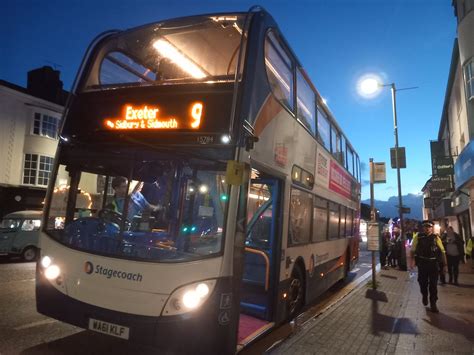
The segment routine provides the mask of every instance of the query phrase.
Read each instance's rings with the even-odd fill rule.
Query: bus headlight
[[[52,264],[45,269],[45,277],[50,280],[53,280],[57,278],[60,274],[60,269],[57,265],[53,264]]]
[[[176,290],[170,295],[161,315],[166,316],[176,315],[190,312],[199,308],[209,297],[211,295],[216,283],[216,280],[205,280],[181,287]]]
[[[52,259],[48,256],[44,256],[41,260],[41,264],[43,268],[46,268],[50,266],[52,262]]]

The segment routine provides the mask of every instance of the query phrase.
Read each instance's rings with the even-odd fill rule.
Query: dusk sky
[[[387,183],[375,186],[375,199],[384,200],[397,195],[396,171],[390,168],[390,149],[394,144],[392,106],[390,88],[384,89],[378,97],[371,100],[363,99],[357,94],[356,83],[360,76],[369,72],[381,75],[387,84],[394,82],[399,89],[417,86],[415,90],[397,92],[397,105],[400,146],[406,147],[408,168],[402,170],[402,194],[418,193],[431,175],[430,149],[429,141],[437,138],[454,40],[456,36],[456,20],[450,0],[382,0],[244,1],[180,1],[138,0],[134,1],[66,0],[59,1],[37,0],[3,0],[0,5],[0,78],[18,85],[26,86],[27,71],[47,64],[60,70],[65,90],[70,89],[86,48],[96,35],[110,29],[125,29],[170,18],[205,13],[218,12],[247,11],[252,5],[259,4],[269,11],[277,21],[281,30],[358,153],[363,165],[362,200],[369,197],[368,162],[371,157],[377,162],[387,162]]]

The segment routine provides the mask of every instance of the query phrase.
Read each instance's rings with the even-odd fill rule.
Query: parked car
[[[19,211],[5,215],[0,224],[0,255],[16,256],[20,256],[26,261],[34,261],[38,256],[38,246],[41,222],[42,215],[42,211]]]

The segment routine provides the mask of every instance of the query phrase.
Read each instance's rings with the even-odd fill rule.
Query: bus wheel
[[[22,255],[23,260],[28,262],[35,261],[38,255],[37,250],[35,247],[28,247],[23,250]]]
[[[289,318],[292,319],[296,316],[301,309],[303,305],[304,299],[304,281],[302,272],[300,267],[296,266],[293,271],[290,282],[289,293],[288,306],[289,314]]]

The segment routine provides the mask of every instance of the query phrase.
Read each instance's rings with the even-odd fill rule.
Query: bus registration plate
[[[90,318],[89,321],[89,329],[98,332],[117,337],[124,339],[129,339],[129,328],[115,324],[102,321]]]

